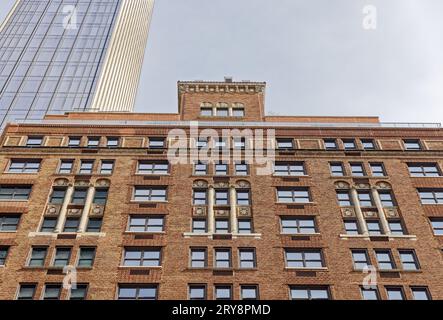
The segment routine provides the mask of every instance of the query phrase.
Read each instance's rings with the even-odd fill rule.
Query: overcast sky
[[[437,0],[187,0],[157,0],[154,12],[136,108],[137,112],[177,112],[177,96],[176,81],[181,80],[221,80],[226,75],[233,76],[235,80],[267,81],[267,89],[266,108],[268,113],[287,115],[380,115],[382,121],[443,122],[443,0]],[[362,11],[365,5],[376,5],[378,17],[376,30],[364,30],[362,26],[364,15]],[[3,19],[14,0],[0,0],[0,12]]]

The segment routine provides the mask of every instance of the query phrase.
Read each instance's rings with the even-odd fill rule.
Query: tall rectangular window
[[[194,174],[197,175],[207,175],[208,173],[208,164],[206,163],[198,162],[194,164]]]
[[[315,219],[312,217],[281,217],[281,232],[284,234],[312,234],[316,233],[316,228]]]
[[[93,170],[94,162],[93,160],[81,160],[79,171],[79,174],[92,174]]]
[[[124,258],[123,265],[126,266],[137,267],[141,266],[146,267],[156,267],[161,265],[161,249],[157,248],[146,248],[142,249],[134,248],[126,248],[124,254]]]
[[[250,173],[249,172],[248,164],[244,162],[237,162],[239,163],[235,163],[235,175],[240,176],[246,176]]]
[[[1,246],[0,249],[0,266],[4,266],[6,262],[7,256],[9,251],[9,247]]]
[[[66,188],[62,187],[55,187],[52,192],[50,198],[49,202],[52,204],[62,204],[64,201],[66,193]]]
[[[164,187],[152,187],[136,186],[134,190],[134,201],[138,201],[164,202],[167,201],[167,189]]]
[[[71,255],[71,248],[56,248],[55,256],[52,265],[55,267],[63,267],[69,265],[69,263]]]
[[[157,300],[157,292],[158,290],[157,285],[142,285],[138,284],[136,285],[119,285],[118,292],[118,299],[121,300]]]
[[[228,164],[224,163],[216,163],[215,166],[215,175],[221,176],[228,175]]]
[[[344,223],[346,234],[351,235],[357,235],[361,233],[357,222],[355,219],[347,219],[343,221],[345,222]]]
[[[74,160],[61,160],[60,163],[59,169],[58,173],[61,174],[71,174],[73,170],[73,168]]]
[[[311,202],[311,200],[308,188],[277,188],[277,192],[278,202],[283,203],[307,203]]]
[[[193,191],[193,204],[196,205],[207,205],[207,190],[199,189],[197,189]]]
[[[337,191],[337,198],[339,205],[343,207],[347,206],[351,206],[353,205],[350,197],[349,191]]]
[[[388,222],[390,230],[393,235],[404,235],[406,234],[405,229],[401,220],[397,219],[389,219]]]
[[[81,268],[89,268],[93,266],[95,258],[96,250],[96,248],[90,247],[81,247],[80,250],[79,257],[77,262],[77,266]]]
[[[0,185],[0,201],[5,200],[16,201],[29,200],[29,197],[31,192],[32,186],[28,186],[24,185],[25,186],[17,185]]]
[[[420,266],[416,255],[414,250],[399,250],[400,259],[404,270],[419,270]]]
[[[252,269],[257,267],[256,262],[256,256],[255,249],[251,248],[241,248],[243,249],[239,249],[239,267],[242,269]]]
[[[405,300],[405,297],[404,292],[402,287],[396,287],[388,286],[387,288],[386,286],[386,291],[388,300]]]
[[[71,200],[71,204],[80,205],[84,205],[86,200],[87,194],[87,188],[74,188],[74,192],[73,192]]]
[[[299,249],[285,249],[286,267],[291,268],[313,268],[311,269],[321,268],[325,267],[321,250],[315,249],[311,250]]]
[[[45,247],[34,247],[33,249],[32,247],[30,258],[28,262],[28,266],[31,267],[43,267],[45,263],[47,252],[47,248]]]
[[[369,191],[365,191],[359,190],[358,193],[358,199],[361,207],[372,207],[374,206],[373,202],[372,197]]]
[[[8,173],[18,173],[31,174],[38,173],[40,168],[41,160],[39,159],[32,159],[24,160],[16,159],[12,159],[9,164]]]
[[[65,222],[63,232],[68,233],[76,233],[78,230],[80,222],[80,218],[76,217],[69,217],[71,218],[67,218]]]
[[[14,214],[1,214],[0,217],[0,232],[13,232],[17,231],[18,226],[20,219],[20,215]]]
[[[378,191],[381,202],[384,208],[385,207],[394,207],[395,205],[394,199],[392,194],[391,191],[386,191],[380,190]]]
[[[60,284],[46,284],[44,288],[44,291],[43,300],[60,300],[61,291],[62,285]]]
[[[361,163],[350,163],[352,175],[355,176],[366,176],[366,175],[363,164]]]
[[[231,263],[231,250],[229,249],[215,249],[215,255],[214,253],[215,262],[214,267],[217,268],[231,268],[232,264]]]
[[[207,267],[207,250],[202,248],[198,248],[198,249],[193,248],[192,250],[191,248],[191,267],[194,268],[203,268]]]
[[[215,205],[218,205],[225,206],[229,204],[229,194],[228,190],[222,189],[218,189],[220,190],[215,190]]]
[[[89,218],[86,231],[88,233],[98,233],[101,231],[102,223],[102,218]]]
[[[386,174],[384,166],[382,163],[370,163],[371,173],[372,171],[372,176],[377,177],[382,177],[386,176]]]
[[[377,250],[375,251],[378,265],[380,270],[391,270],[396,268],[392,255],[390,250]]]
[[[108,197],[109,189],[107,188],[97,188],[95,191],[93,200],[93,204],[100,205],[106,205]]]
[[[114,160],[103,160],[102,162],[101,160],[100,173],[100,174],[105,175],[110,175],[113,173],[114,165]]]
[[[366,223],[369,235],[374,236],[381,235],[382,233],[380,222],[378,219],[369,219],[365,221],[367,222]]]
[[[195,233],[205,233],[207,232],[207,228],[206,219],[194,218],[192,221],[192,232]]]
[[[371,265],[369,258],[369,256],[367,250],[351,250],[354,267],[355,270],[363,270]]]
[[[169,163],[166,161],[139,161],[138,164],[137,174],[150,175],[167,175],[169,172]]]
[[[253,231],[252,223],[252,219],[248,218],[243,218],[238,220],[238,233],[241,234],[251,234]]]
[[[330,163],[330,167],[331,175],[334,176],[345,176],[345,172],[344,168],[343,163],[339,162],[334,162],[336,163]]]
[[[220,234],[227,234],[230,232],[230,228],[229,221],[228,219],[218,218],[219,219],[215,219],[215,233]]]
[[[240,206],[249,206],[251,205],[250,194],[249,190],[236,190],[237,200],[237,205]]]

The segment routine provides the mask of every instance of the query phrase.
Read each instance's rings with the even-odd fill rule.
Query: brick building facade
[[[295,299],[308,298],[359,299],[366,298],[443,299],[443,210],[443,130],[437,125],[403,124],[384,124],[374,117],[304,117],[266,116],[264,105],[265,83],[229,82],[179,82],[179,113],[173,114],[73,113],[47,117],[42,123],[9,123],[1,138],[0,167],[0,299],[199,299]],[[220,133],[222,129],[274,129],[275,138],[268,133],[263,140],[276,149],[271,174],[258,174],[255,162],[231,161],[224,163],[169,163],[168,149],[174,142],[167,136],[171,129],[182,129],[190,135],[190,121],[199,121],[199,130],[212,129]],[[236,149],[242,154],[256,144],[256,138],[217,142],[218,153]],[[73,270],[78,284],[76,290],[62,289],[65,273]],[[187,152],[205,147],[207,141],[188,139]],[[364,279],[373,272],[377,281],[375,287],[365,287]],[[375,270],[364,271],[366,265],[372,265]]]

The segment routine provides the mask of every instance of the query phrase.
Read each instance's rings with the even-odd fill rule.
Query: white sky
[[[137,112],[177,112],[177,95],[176,84],[177,80],[222,80],[225,75],[233,76],[235,80],[264,81],[268,83],[266,105],[267,111],[283,115],[379,115],[383,121],[442,122],[443,116],[443,0],[437,0],[188,0],[156,0],[155,8],[136,107]],[[362,10],[365,5],[376,5],[379,24],[374,32],[362,29],[363,14]],[[1,0],[0,5],[0,15],[3,19],[14,0]]]

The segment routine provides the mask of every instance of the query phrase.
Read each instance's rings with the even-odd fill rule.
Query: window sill
[[[160,270],[164,268],[161,266],[119,266],[118,269],[123,270],[133,269],[142,270]]]
[[[136,232],[126,231],[122,234],[129,235],[165,235],[166,233],[165,231],[159,232]]]
[[[252,233],[248,234],[238,233],[235,234],[231,233],[222,234],[210,233],[195,233],[190,232],[186,233],[182,233],[185,238],[200,237],[207,237],[211,239],[212,239],[214,235],[219,235],[232,236],[232,239],[241,238],[251,238],[260,239],[262,235],[261,233]]]
[[[347,239],[351,238],[359,239],[370,240],[370,238],[388,238],[389,240],[400,239],[405,239],[416,240],[418,236],[414,235],[364,235],[358,234],[360,235],[354,235],[340,234],[339,237],[343,239]]]
[[[290,271],[322,271],[328,271],[328,269],[327,267],[315,268],[306,268],[290,267],[285,267],[285,270]]]
[[[8,233],[12,234],[16,234],[17,232],[17,230],[13,231],[1,231],[0,229],[0,234],[8,234]]]

